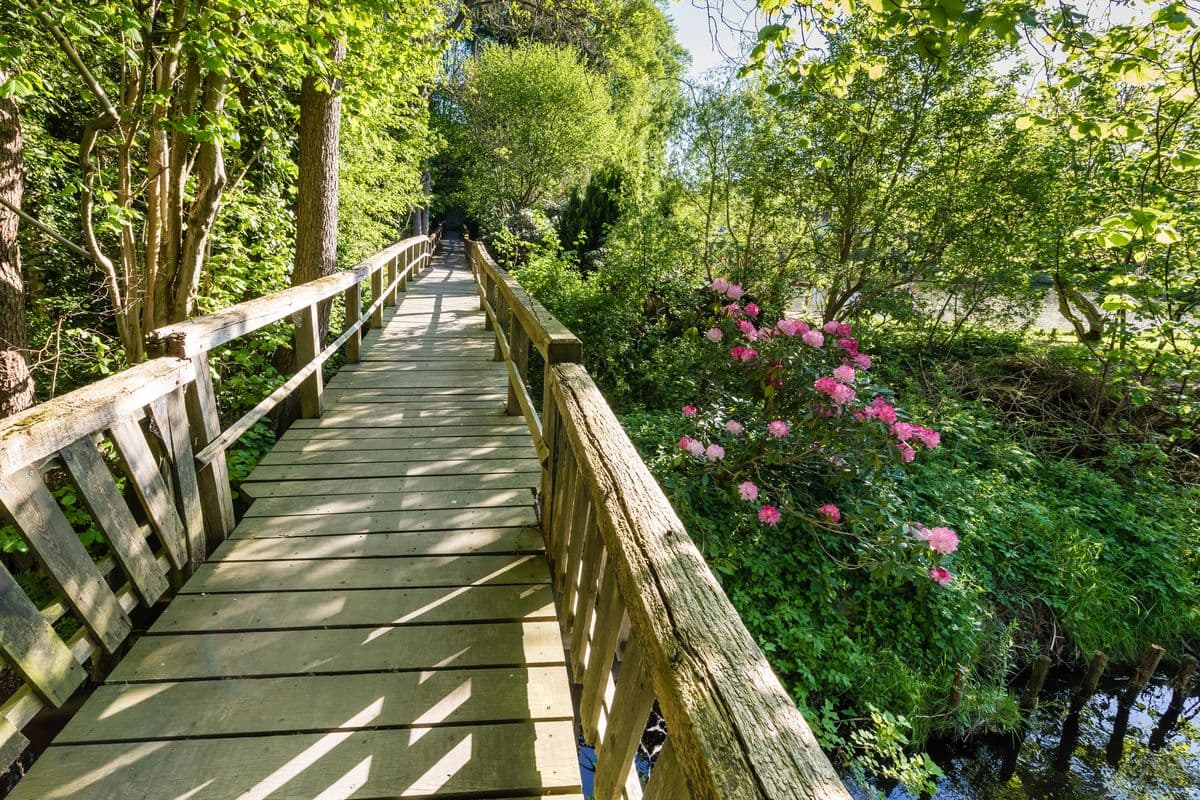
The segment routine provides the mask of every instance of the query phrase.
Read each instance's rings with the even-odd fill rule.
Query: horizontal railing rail
[[[0,500],[58,597],[40,609],[4,566],[0,565],[0,655],[25,681],[0,707],[0,759],[7,768],[30,744],[22,731],[43,708],[62,706],[87,677],[84,664],[117,651],[133,629],[129,615],[138,605],[151,606],[174,584],[190,574],[206,557],[204,518],[189,430],[189,403],[184,394],[196,388],[196,375],[191,360],[166,358],[149,361],[0,421]],[[110,555],[94,561],[41,473],[52,472],[57,483],[72,484],[106,540]],[[109,464],[112,452],[149,525],[140,526]],[[55,626],[75,632],[64,637]]]
[[[802,715],[785,690],[578,357],[547,364],[540,431],[544,444],[540,515],[566,639],[572,681],[579,687],[578,717],[584,738],[597,749],[594,798],[848,800],[849,796]],[[561,340],[570,333],[538,304],[529,300],[476,242],[470,246],[482,304],[497,332],[498,347],[510,365],[510,379],[525,375],[514,352],[514,330],[541,329]],[[633,762],[656,701],[667,728],[667,738],[643,788]],[[501,348],[501,336],[508,321],[508,348]]]
[[[485,328],[494,331],[496,340],[493,360],[505,362],[509,375],[507,410],[509,415],[524,415],[539,456],[544,459],[548,454],[542,430],[542,422],[528,387],[530,346],[540,354],[544,368],[557,363],[572,363],[581,360],[581,344],[578,338],[534,299],[505,271],[499,267],[482,244],[467,239],[467,255],[476,283],[481,309],[486,313]]]

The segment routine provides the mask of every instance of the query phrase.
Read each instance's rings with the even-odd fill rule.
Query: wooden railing
[[[544,443],[540,515],[568,648],[572,680],[579,688],[578,716],[585,739],[596,748],[595,797],[599,800],[645,797],[656,800],[749,798],[778,800],[819,799],[848,800],[849,796],[804,719],[770,667],[587,371],[577,363],[580,351],[576,343],[569,359],[560,357],[546,366],[543,417],[529,427]],[[497,267],[481,245],[472,243],[471,253],[484,305],[497,328],[497,347],[505,354],[511,379],[524,374],[520,353],[512,347],[517,327],[533,341],[565,337],[565,329]],[[633,761],[656,700],[668,731],[667,740],[643,789]],[[507,344],[502,338],[505,318],[510,320]],[[532,415],[517,393],[527,419]]]
[[[539,456],[544,459],[548,453],[542,430],[542,423],[527,385],[531,345],[540,355],[545,369],[556,363],[572,363],[581,360],[581,344],[578,338],[555,318],[500,267],[481,244],[467,239],[467,256],[475,278],[480,300],[480,307],[486,314],[485,328],[495,331],[496,342],[493,360],[505,362],[509,373],[507,410],[510,415],[522,414],[526,419]]]
[[[322,402],[321,365],[343,345],[349,361],[357,362],[363,326],[382,327],[383,311],[429,263],[441,233],[400,241],[350,270],[153,332],[149,342],[162,356],[0,421],[0,500],[59,597],[40,609],[2,564],[0,568],[0,654],[25,682],[0,708],[0,769],[12,764],[29,744],[21,730],[45,707],[60,707],[88,677],[83,667],[117,651],[133,629],[129,614],[140,605],[151,606],[194,571],[234,527],[234,512],[224,450],[290,394],[299,390],[303,416],[318,416]],[[209,350],[296,314],[297,372],[239,420],[222,431],[210,374]],[[42,475],[54,471],[56,484],[74,488],[107,542],[111,554],[94,562],[67,516]],[[345,326],[328,346],[318,339],[319,306],[342,292],[345,297]],[[140,512],[136,515],[120,485],[131,486]],[[362,284],[370,282],[371,304],[364,310]],[[120,466],[117,475],[108,467],[111,453]]]
[[[29,744],[21,730],[46,706],[60,707],[88,676],[82,666],[115,652],[132,630],[129,614],[139,605],[152,606],[173,583],[190,573],[206,556],[203,512],[189,431],[187,393],[198,389],[193,364],[185,359],[165,358],[148,362],[0,421],[0,500],[43,569],[59,599],[39,609],[7,570],[0,565],[0,654],[26,681],[0,708],[0,760],[6,769]],[[107,539],[111,555],[95,563],[41,476],[43,468],[61,465]],[[139,526],[107,464],[105,453],[112,448],[150,526]],[[65,640],[54,626],[76,630]]]
[[[224,309],[212,314],[157,329],[148,336],[148,352],[192,360],[197,378],[197,411],[193,431],[201,493],[206,506],[220,509],[209,524],[209,545],[215,547],[233,527],[233,510],[225,451],[291,394],[298,392],[302,418],[316,418],[322,414],[324,386],[321,368],[344,345],[348,363],[358,363],[363,326],[382,327],[384,306],[395,305],[399,293],[428,266],[442,236],[440,228],[431,235],[407,238],[383,250],[351,269]],[[209,351],[289,317],[295,320],[294,350],[297,369],[291,377],[225,430],[221,430],[210,384]],[[342,333],[326,345],[320,335],[321,306],[340,294],[344,296],[345,319]],[[371,304],[363,310],[363,285],[369,282]],[[199,394],[209,399],[201,404]]]

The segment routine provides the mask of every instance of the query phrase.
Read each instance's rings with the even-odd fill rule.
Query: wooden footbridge
[[[56,591],[56,600],[36,604],[0,566],[0,654],[25,683],[0,706],[0,754],[7,766],[29,747],[23,729],[52,709],[83,702],[9,796],[15,800],[196,800],[441,798],[511,800],[583,796],[577,744],[596,747],[595,798],[846,798],[842,784],[583,367],[579,341],[501,271],[479,244],[435,237],[408,238],[348,271],[153,333],[153,360],[0,422],[0,500]],[[298,372],[243,418],[221,427],[207,354],[281,320],[294,324]],[[224,452],[293,392],[300,396],[301,415],[238,489],[253,501],[237,521]],[[110,554],[94,562],[47,486],[72,485],[106,536]],[[664,718],[668,737],[652,768],[634,758],[653,708]],[[321,318],[334,297],[346,311],[341,333],[323,336]],[[328,360],[339,353],[347,363],[324,385]]]

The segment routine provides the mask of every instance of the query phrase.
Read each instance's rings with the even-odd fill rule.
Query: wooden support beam
[[[317,304],[312,304],[300,313],[300,319],[296,326],[295,335],[295,348],[297,364],[302,367],[314,362],[321,349],[319,314]],[[323,397],[324,383],[321,369],[315,369],[302,383],[299,391],[301,406],[301,417],[308,419],[319,418],[323,412]]]

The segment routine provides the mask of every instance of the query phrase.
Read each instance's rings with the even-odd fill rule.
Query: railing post
[[[498,318],[500,311],[497,301],[497,293],[495,281],[490,274],[485,274],[484,281],[486,300]],[[485,330],[491,330],[495,327],[491,316],[485,316]]]
[[[371,298],[373,305],[375,300],[382,296],[383,292],[383,267],[381,266],[372,272],[371,277]],[[371,317],[371,327],[377,329],[382,328],[383,324],[383,305],[382,303],[375,306],[374,310]]]
[[[551,370],[547,368],[544,375],[544,400],[542,410],[542,429],[543,441],[547,450],[547,454],[542,463],[541,478],[539,494],[540,514],[544,538],[548,544],[551,540],[550,524],[554,510],[553,503],[554,478],[557,473],[558,461],[560,456],[558,408],[552,389],[553,377]]]
[[[398,287],[398,292],[406,292],[408,282],[411,276],[410,273],[414,261],[412,257],[412,249],[407,247],[398,257],[401,261],[400,275],[401,275]]]
[[[300,318],[295,330],[295,345],[297,367],[310,364],[321,350],[318,307],[314,304],[300,312]],[[303,418],[318,418],[322,415],[323,391],[323,376],[319,366],[303,383],[300,388],[301,414]]]
[[[397,299],[397,293],[395,284],[397,275],[397,267],[399,256],[397,255],[389,259],[387,263],[387,298],[384,304],[390,306],[395,306]]]
[[[204,511],[203,515],[207,548],[210,553],[224,541],[234,527],[235,519],[226,456],[222,451],[198,470],[197,477],[200,495]],[[198,453],[221,434],[221,426],[207,353],[200,353],[191,358],[195,374],[194,381],[187,386],[185,401],[193,451]]]
[[[495,298],[494,308],[496,317],[495,325],[498,326],[501,332],[507,331],[508,327],[508,322],[511,316],[507,301],[503,294],[494,291],[495,288],[493,284],[493,295]],[[497,337],[494,346],[493,361],[502,362],[504,357],[500,343],[499,337]],[[509,343],[511,349],[511,339]]]
[[[523,383],[527,379],[530,340],[516,314],[509,313],[509,355],[518,376]],[[507,415],[514,416],[522,413],[518,396],[517,387],[510,373],[507,400]]]
[[[345,330],[348,330],[359,322],[361,314],[361,292],[360,283],[356,283],[346,289],[344,294],[345,316]],[[352,332],[346,342],[346,359],[348,363],[360,363],[360,349],[362,332],[360,327]]]

